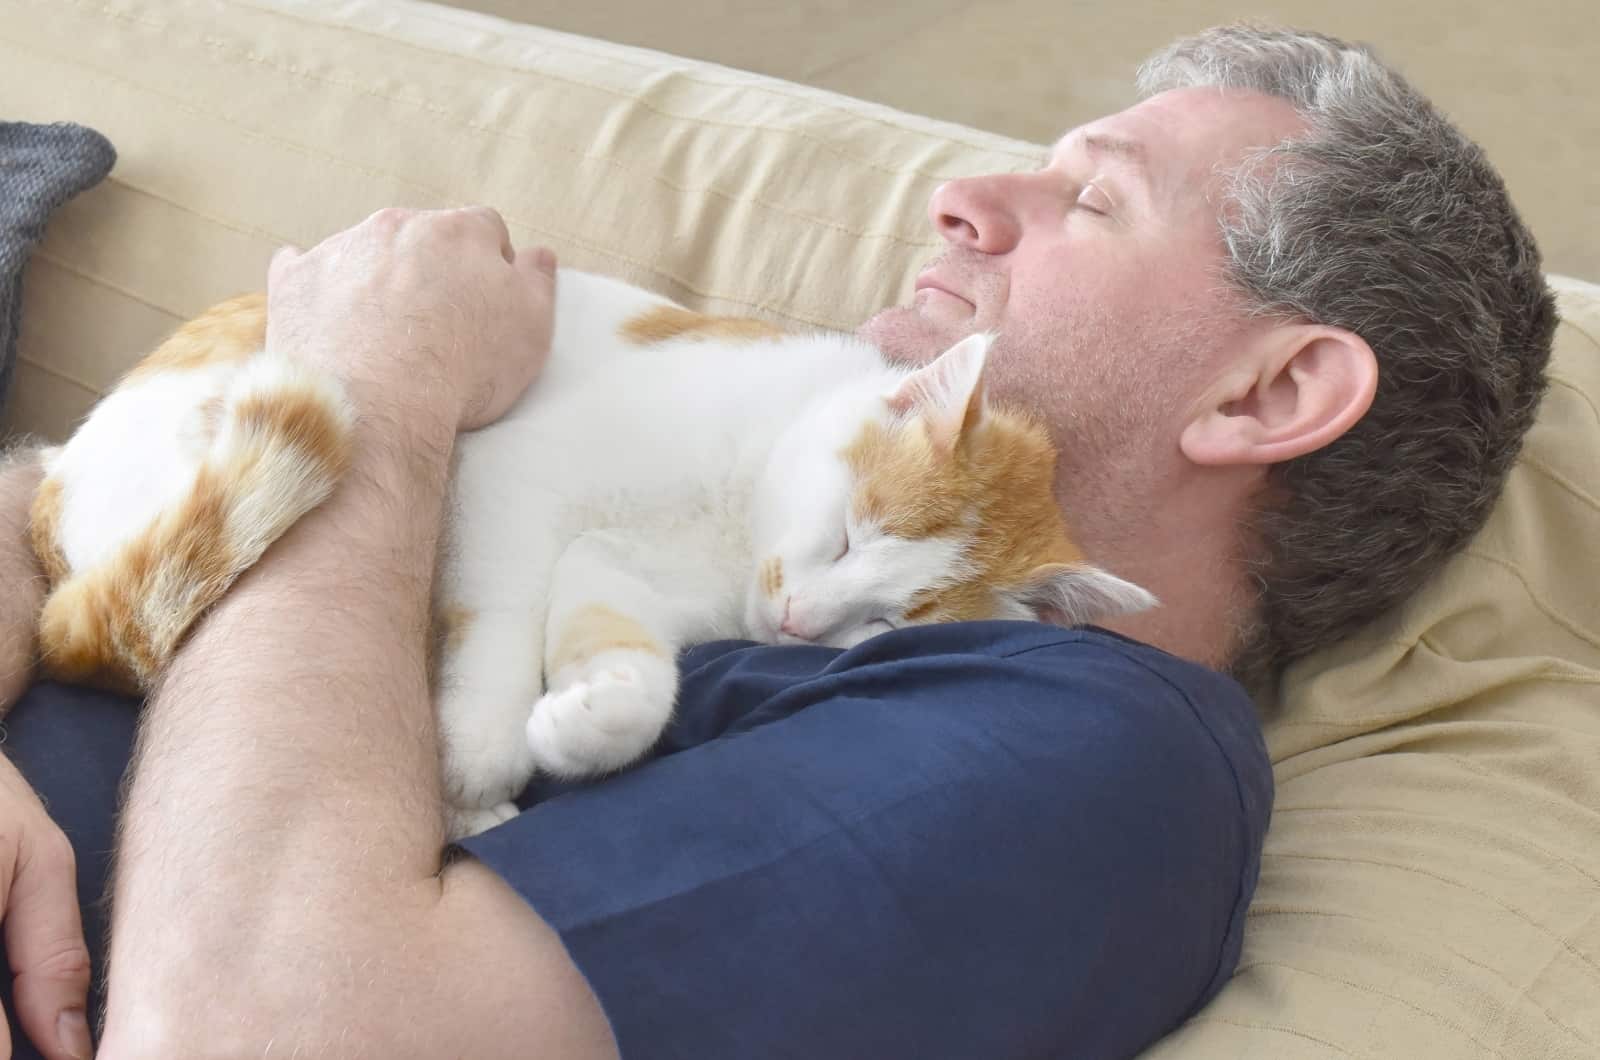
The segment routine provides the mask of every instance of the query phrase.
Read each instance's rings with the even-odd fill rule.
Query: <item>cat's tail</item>
[[[47,674],[135,691],[149,689],[196,620],[300,518],[330,496],[350,463],[355,417],[339,383],[329,377],[277,355],[261,353],[244,363],[219,399],[201,412],[213,433],[189,492],[105,563],[62,579],[45,603],[40,622],[41,663]]]

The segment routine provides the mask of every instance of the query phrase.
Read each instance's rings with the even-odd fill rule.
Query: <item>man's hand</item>
[[[75,878],[75,860],[72,847],[11,761],[0,755],[0,905],[6,952],[13,975],[13,998],[20,1023],[36,1047],[51,1060],[88,1060],[92,1051],[85,1012],[91,961],[83,936]],[[0,1054],[9,1057],[13,1049],[5,1025],[0,1022]]]
[[[357,391],[357,406],[392,402],[402,395],[425,395],[457,413],[446,425],[451,431],[483,427],[503,415],[543,368],[552,335],[554,253],[542,247],[515,251],[500,214],[485,207],[448,211],[383,210],[305,253],[285,248],[274,257],[269,272],[268,348],[329,366]]]
[[[91,969],[79,914],[73,848],[14,765],[0,753],[0,926],[14,979],[13,998],[20,1024],[38,1049],[52,1060],[90,1057],[91,1049],[85,1009]],[[9,457],[0,453],[0,715],[25,691],[33,671],[37,617],[45,586],[27,536],[28,512],[43,471],[33,453],[21,450]],[[12,1055],[5,1026],[0,1023],[0,1055]]]

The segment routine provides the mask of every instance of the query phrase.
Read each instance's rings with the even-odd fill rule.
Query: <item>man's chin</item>
[[[881,350],[890,361],[915,365],[928,363],[966,335],[970,329],[956,334],[944,323],[928,319],[916,305],[891,307],[875,315],[857,328],[856,334]]]

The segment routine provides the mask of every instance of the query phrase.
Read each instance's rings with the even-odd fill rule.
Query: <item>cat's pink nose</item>
[[[786,599],[784,613],[779,626],[779,631],[786,634],[804,639],[806,635],[801,632],[792,616],[792,597]]]

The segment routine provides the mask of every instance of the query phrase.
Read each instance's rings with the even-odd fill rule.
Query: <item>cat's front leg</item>
[[[677,694],[676,642],[669,603],[643,579],[631,572],[629,550],[622,535],[592,532],[573,541],[556,565],[546,637],[546,671],[549,687],[527,721],[527,743],[539,768],[557,776],[576,777],[610,773],[629,764],[651,749],[670,719]]]
[[[438,666],[437,690],[447,831],[452,839],[482,831],[517,813],[513,801],[535,773],[535,759],[523,734],[531,706],[543,691],[537,648],[543,633],[540,617],[530,604],[469,609],[456,605],[443,605],[436,616],[442,643]]]

